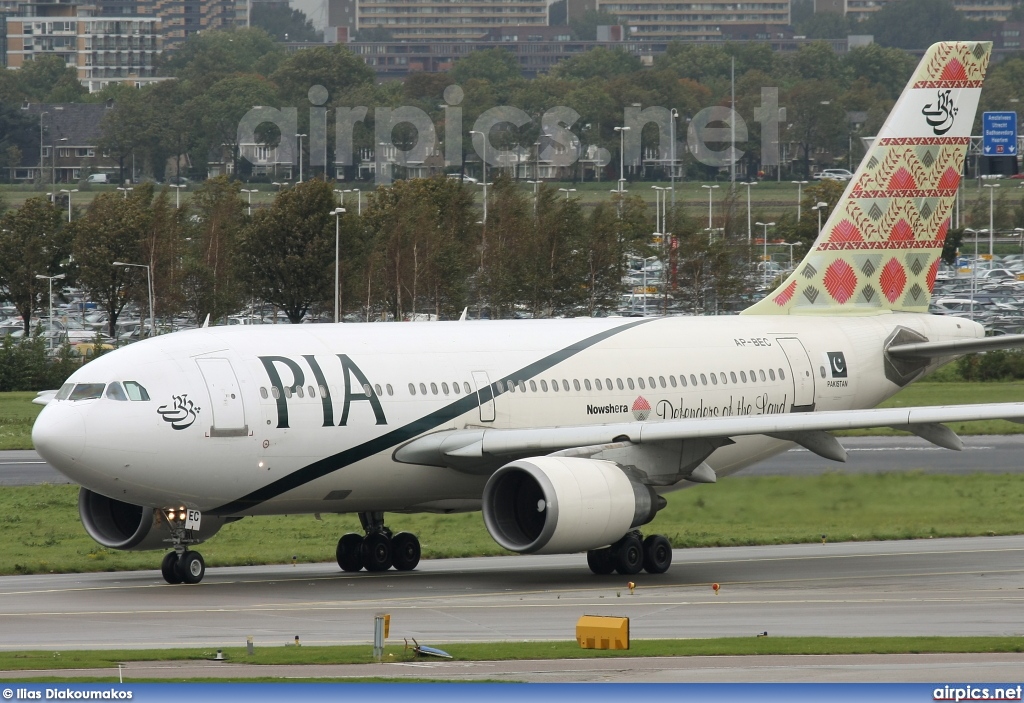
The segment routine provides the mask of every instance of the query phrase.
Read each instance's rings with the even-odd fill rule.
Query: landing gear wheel
[[[339,540],[336,552],[337,561],[341,569],[347,572],[358,572],[363,568],[362,549],[363,539],[360,535],[353,533],[349,533],[342,536]]]
[[[183,582],[182,576],[178,573],[177,568],[178,556],[176,552],[172,551],[164,556],[161,566],[161,572],[164,579],[168,584],[177,585]]]
[[[601,575],[610,575],[615,569],[611,546],[599,549],[591,550],[587,551],[587,560],[589,568],[594,574]]]
[[[672,560],[672,548],[667,538],[662,535],[652,535],[643,540],[643,567],[649,574],[658,574],[665,573],[670,567]]]
[[[392,547],[390,538],[386,534],[376,533],[365,536],[362,546],[362,560],[367,571],[376,572],[382,572],[388,570],[392,565]]]
[[[403,571],[409,571],[415,569],[420,560],[421,554],[420,543],[414,534],[405,532],[401,532],[394,536],[391,541],[391,547],[393,563],[396,570]]]
[[[177,559],[176,570],[184,583],[189,584],[199,584],[205,575],[205,563],[200,553],[193,551],[186,551]]]
[[[635,575],[643,569],[643,547],[639,537],[633,533],[629,533],[612,546],[612,553],[615,570],[622,575]]]

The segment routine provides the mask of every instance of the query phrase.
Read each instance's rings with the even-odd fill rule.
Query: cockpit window
[[[146,389],[140,384],[134,381],[124,381],[124,388],[130,401],[149,401],[150,397]]]
[[[75,385],[74,383],[64,383],[58,392],[55,396],[55,400],[61,401],[67,399]]]
[[[107,385],[106,398],[118,401],[127,401],[128,399],[120,383],[114,382]]]
[[[96,399],[101,397],[105,388],[105,384],[101,383],[81,383],[76,385],[74,389],[70,394],[69,399],[73,401],[81,400]]]

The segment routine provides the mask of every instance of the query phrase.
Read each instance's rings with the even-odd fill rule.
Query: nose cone
[[[33,427],[32,434],[33,443],[38,453],[50,464],[63,472],[70,465],[81,457],[85,443],[85,425],[81,410],[62,402],[59,406],[48,405],[39,415]]]

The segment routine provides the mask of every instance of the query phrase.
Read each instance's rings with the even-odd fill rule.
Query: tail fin
[[[893,310],[926,312],[929,303],[970,138],[991,47],[989,42],[950,42],[931,45],[810,251],[781,287],[742,313],[768,315],[839,313],[865,314]]]

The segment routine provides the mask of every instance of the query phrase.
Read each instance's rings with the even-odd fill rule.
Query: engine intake
[[[524,553],[572,553],[606,546],[623,537],[630,529],[649,522],[667,502],[652,489],[632,479],[616,463],[593,459],[561,457],[535,457],[511,462],[494,473],[484,488],[482,509],[486,527],[494,540],[507,550]]]
[[[160,512],[153,509],[116,500],[91,491],[82,487],[79,496],[79,511],[82,522],[88,534],[101,545],[111,549],[136,551],[162,549],[168,548],[171,533],[167,524]],[[203,515],[202,530],[193,533],[196,542],[202,542],[216,534],[225,522],[222,518]]]

